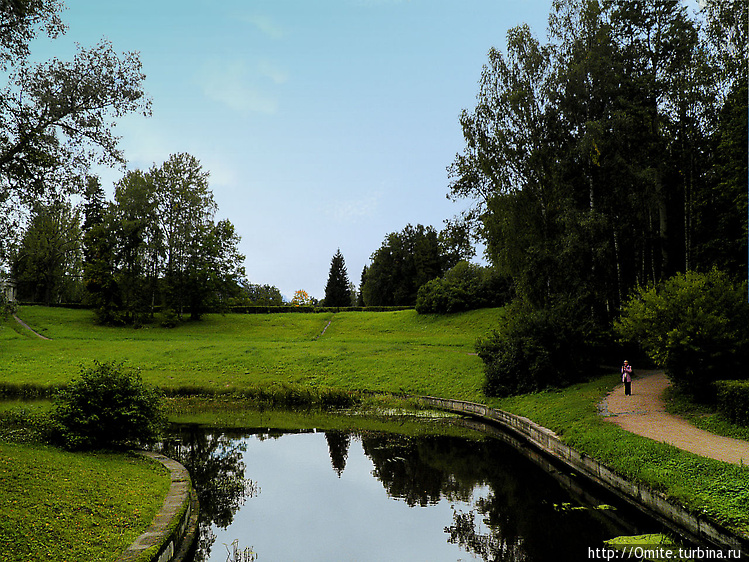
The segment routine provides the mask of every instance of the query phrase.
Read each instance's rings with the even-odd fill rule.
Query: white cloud
[[[376,213],[382,194],[378,192],[363,198],[340,201],[333,204],[327,209],[327,214],[337,221],[341,222],[352,223],[365,217],[371,217]]]
[[[205,96],[245,115],[252,113],[275,114],[278,108],[278,102],[274,97],[262,91],[256,84],[252,83],[250,74],[247,69],[246,65],[243,61],[225,62],[211,61],[204,69],[200,80]],[[288,78],[279,71],[275,78],[268,75],[271,69],[268,65],[264,70],[260,64],[259,72],[277,83]]]
[[[257,65],[257,69],[260,74],[270,79],[277,84],[282,84],[288,81],[289,77],[288,73],[284,69],[267,59],[261,59]]]
[[[369,7],[373,7],[402,4],[410,2],[410,0],[353,0],[352,4],[356,6]]]
[[[262,33],[267,36],[274,39],[280,39],[286,36],[286,30],[280,26],[270,17],[262,15],[253,15],[240,18],[252,25]]]

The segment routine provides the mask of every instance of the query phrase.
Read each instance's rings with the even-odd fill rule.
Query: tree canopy
[[[81,187],[80,179],[93,162],[124,163],[124,156],[118,148],[118,138],[113,132],[116,119],[132,112],[150,113],[150,102],[143,89],[144,76],[137,53],[118,54],[109,41],[103,39],[94,47],[79,47],[72,61],[53,59],[38,63],[30,63],[30,42],[41,33],[55,38],[66,30],[59,13],[64,5],[57,0],[0,0],[0,68],[8,77],[7,83],[0,88],[0,261],[8,258],[9,245],[22,221],[24,211],[50,194],[75,191]]]
[[[512,278],[519,296],[538,306],[546,306],[562,294],[580,300],[602,324],[610,321],[632,288],[667,278],[682,270],[708,270],[715,264],[737,277],[746,273],[746,57],[738,73],[723,51],[746,54],[746,21],[749,5],[735,1],[731,10],[712,0],[704,10],[705,24],[689,16],[686,7],[677,0],[635,3],[628,0],[555,1],[550,16],[549,43],[541,43],[526,25],[508,31],[506,50],[491,49],[482,73],[475,108],[460,115],[466,145],[450,167],[450,197],[475,202],[469,218],[487,246],[489,257],[502,273]]]
[[[416,304],[418,289],[427,282],[440,276],[446,271],[470,254],[472,250],[466,243],[465,232],[459,228],[449,227],[439,233],[433,227],[420,225],[415,227],[409,224],[401,231],[388,234],[380,248],[371,255],[371,264],[363,271],[360,290],[365,306],[412,306]]]
[[[197,319],[209,308],[228,306],[230,297],[238,295],[244,274],[243,257],[238,250],[239,237],[229,220],[214,221],[217,207],[208,184],[208,174],[193,155],[182,153],[173,155],[159,167],[155,165],[147,172],[136,170],[127,173],[116,186],[114,202],[110,204],[103,220],[87,234],[86,284],[97,306],[102,321],[112,321],[112,311],[121,310],[120,319],[130,323],[148,314],[153,314],[154,306],[159,304],[174,312],[179,319],[188,310],[192,319]]]
[[[682,1],[554,0],[549,19],[548,42],[541,42],[525,24],[508,31],[505,50],[492,48],[481,74],[475,107],[459,115],[466,146],[449,167],[451,199],[473,201],[463,219],[486,244],[487,255],[501,277],[510,278],[525,319],[496,334],[481,349],[492,393],[521,391],[530,365],[546,365],[556,345],[552,340],[568,338],[591,345],[578,347],[580,356],[594,348],[591,333],[606,333],[624,306],[623,325],[683,384],[695,390],[697,371],[710,368],[708,363],[727,364],[729,341],[740,348],[745,337],[725,325],[707,310],[714,305],[739,315],[697,280],[697,271],[709,276],[716,265],[727,277],[707,284],[727,288],[727,280],[745,278],[747,267],[747,18],[749,2],[706,0],[698,17],[691,15]],[[441,285],[433,284],[422,294],[434,303],[447,298]],[[691,300],[704,305],[707,325],[690,316]],[[543,372],[532,386],[536,388],[567,378]],[[672,310],[659,295],[670,295],[682,308]],[[640,300],[659,320],[646,323]],[[569,310],[577,315],[575,324],[565,322]],[[715,369],[703,378],[714,378]]]

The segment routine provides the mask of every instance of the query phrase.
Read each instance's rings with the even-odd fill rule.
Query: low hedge
[[[714,382],[717,389],[718,410],[732,422],[738,425],[749,426],[749,381],[745,380],[722,380]]]
[[[380,306],[358,307],[337,307],[303,306],[233,306],[229,308],[229,312],[235,313],[254,314],[285,313],[330,313],[359,311],[368,312],[385,312],[398,311],[411,309],[414,307],[408,306]]]

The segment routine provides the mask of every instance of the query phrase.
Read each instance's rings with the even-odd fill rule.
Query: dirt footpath
[[[609,394],[599,407],[606,420],[616,424],[626,430],[661,442],[665,442],[687,451],[703,456],[736,464],[749,465],[749,441],[715,435],[695,427],[682,418],[666,412],[661,395],[670,384],[664,372],[660,371],[640,371],[638,376],[632,380],[632,396],[625,396],[623,383]]]

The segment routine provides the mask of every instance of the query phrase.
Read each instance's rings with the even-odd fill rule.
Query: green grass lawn
[[[3,369],[0,373],[0,383],[15,385],[33,384],[48,385],[65,384],[78,373],[82,365],[90,365],[94,360],[124,362],[128,366],[140,368],[145,381],[163,388],[197,386],[213,390],[236,389],[277,384],[303,385],[308,387],[402,392],[481,400],[483,375],[481,360],[474,354],[475,339],[492,328],[501,314],[501,309],[491,309],[446,316],[418,315],[415,311],[322,313],[318,314],[207,315],[202,322],[185,323],[171,330],[155,324],[138,329],[95,326],[92,311],[37,307],[21,307],[18,317],[52,340],[44,340],[21,333],[7,321],[1,331]]]
[[[97,453],[71,453],[40,445],[0,443],[0,562],[28,562],[32,560],[51,560],[72,562],[89,561],[114,561],[149,526],[162,504],[170,485],[169,472],[160,464],[137,456]]]

